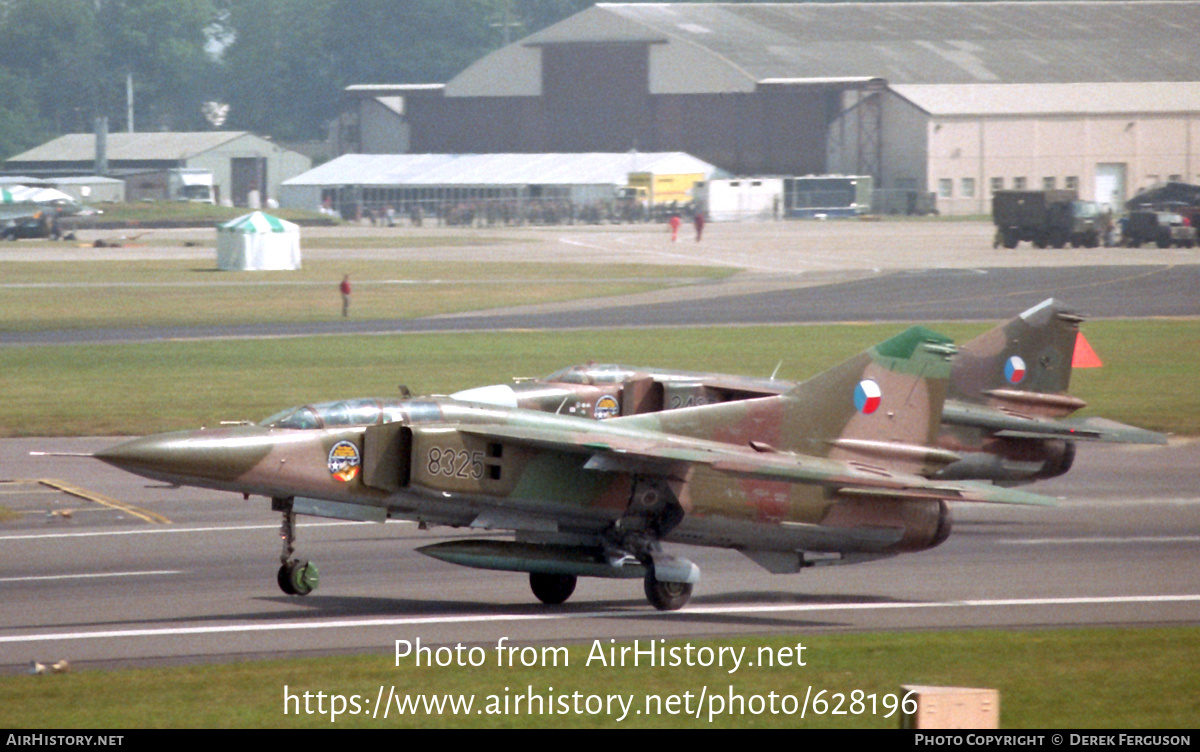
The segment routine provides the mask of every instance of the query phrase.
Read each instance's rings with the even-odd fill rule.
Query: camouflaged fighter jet
[[[1050,298],[960,347],[952,362],[952,375],[936,445],[962,455],[962,459],[938,470],[937,478],[987,480],[1008,485],[1060,476],[1069,470],[1075,455],[1075,441],[1098,441],[1118,443],[1165,444],[1164,435],[1100,418],[1062,419],[1087,404],[1066,394],[1073,364],[1078,359],[1077,344],[1091,352],[1078,327],[1083,319]],[[473,388],[451,395],[462,399],[601,419],[781,394],[796,387],[793,381],[592,363],[565,368],[541,380],[519,379],[513,384]]]
[[[418,549],[434,558],[471,567],[528,572],[533,593],[546,604],[562,603],[573,593],[578,576],[642,578],[647,597],[657,609],[677,609],[687,601],[700,572],[691,561],[663,552],[662,541],[737,549],[772,573],[797,572],[812,565],[850,563],[935,547],[951,533],[949,501],[1050,504],[1045,497],[980,483],[931,481],[924,477],[960,457],[927,445],[937,432],[954,349],[931,331],[914,328],[783,394],[613,419],[606,421],[434,397],[402,400],[364,400],[305,406],[282,411],[258,424],[155,435],[130,441],[95,454],[99,459],[133,473],[165,482],[271,497],[273,509],[283,513],[280,588],[301,596],[318,585],[316,567],[294,556],[296,514],[366,521],[402,518],[430,524],[514,531],[516,540],[455,540]]]
[[[1067,393],[1073,367],[1093,367],[1101,364],[1078,328],[1083,318],[1053,299],[1049,299],[961,346],[954,360],[949,391],[937,446],[965,455],[963,460],[945,467],[937,476],[949,479],[987,479],[1009,484],[1059,476],[1067,472],[1073,463],[1077,441],[1142,444],[1167,444],[1165,435],[1098,417],[1066,418],[1088,403]]]

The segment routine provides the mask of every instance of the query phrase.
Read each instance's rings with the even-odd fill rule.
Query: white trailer
[[[709,180],[697,185],[696,196],[710,221],[761,221],[781,218],[783,207],[783,178],[736,178]]]
[[[213,172],[211,170],[196,168],[173,168],[168,171],[168,194],[169,200],[215,204]]]

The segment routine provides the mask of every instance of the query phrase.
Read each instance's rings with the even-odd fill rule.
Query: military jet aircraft
[[[928,445],[937,432],[954,349],[935,333],[915,327],[782,394],[598,421],[587,418],[484,404],[445,397],[351,401],[290,408],[259,423],[148,436],[96,453],[97,458],[130,472],[165,482],[271,497],[273,509],[283,513],[280,587],[289,594],[304,595],[319,584],[316,567],[294,555],[296,514],[366,521],[400,518],[435,525],[514,531],[516,540],[453,540],[418,549],[429,556],[467,566],[528,573],[534,595],[547,604],[562,603],[572,594],[579,576],[642,578],[647,599],[659,610],[677,609],[687,601],[700,572],[692,561],[664,552],[662,542],[734,548],[772,573],[796,572],[813,565],[850,563],[935,547],[952,529],[948,501],[1038,504],[1053,503],[1044,497],[985,484],[928,480],[926,476],[960,457]]]
[[[1007,484],[1030,482],[1066,474],[1074,461],[1076,440],[1146,444],[1167,442],[1162,434],[1100,418],[1063,419],[1087,403],[1067,394],[1082,318],[1051,298],[961,346],[952,362],[952,374],[936,445],[962,455],[961,459],[938,470],[937,476],[946,479],[975,479]],[[593,363],[564,368],[543,379],[520,379],[513,383],[474,388],[450,395],[462,399],[601,419],[781,394],[795,388],[795,381]]]
[[[1053,299],[1049,299],[961,346],[954,360],[950,386],[937,446],[964,454],[964,459],[943,469],[937,476],[947,478],[981,478],[1003,483],[1015,483],[1060,476],[1073,465],[1077,441],[1141,444],[1167,444],[1166,435],[1098,417],[1066,418],[1088,403],[1067,393],[1073,366],[1079,365],[1081,350],[1092,351],[1078,328],[1083,318]]]
[[[57,239],[63,235],[62,220],[80,215],[94,214],[99,212],[74,201],[70,196],[55,189],[47,188],[30,188],[19,184],[0,188],[0,238],[11,240],[23,238],[46,238]]]

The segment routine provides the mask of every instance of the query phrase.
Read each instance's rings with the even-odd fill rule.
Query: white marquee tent
[[[301,267],[300,239],[299,228],[296,224],[257,211],[217,225],[217,267],[222,270],[295,270]]]

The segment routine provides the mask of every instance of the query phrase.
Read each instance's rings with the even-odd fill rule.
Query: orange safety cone
[[[1097,368],[1103,365],[1100,359],[1085,338],[1082,332],[1078,332],[1072,363],[1072,368]]]

